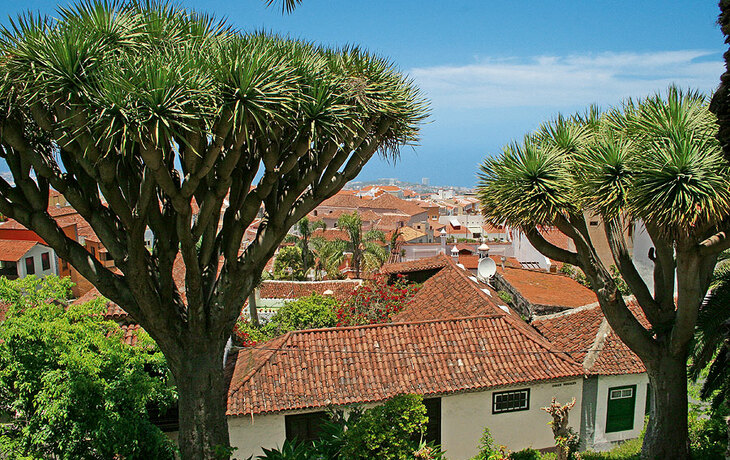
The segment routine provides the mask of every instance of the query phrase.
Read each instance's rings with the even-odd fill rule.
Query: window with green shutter
[[[626,386],[609,388],[607,408],[606,433],[630,430],[634,428],[634,413],[636,397],[636,384],[630,386]]]

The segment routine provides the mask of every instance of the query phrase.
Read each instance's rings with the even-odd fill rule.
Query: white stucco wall
[[[35,276],[42,278],[51,274],[58,274],[58,260],[54,251],[50,248],[41,244],[37,244],[28,251],[18,262],[18,274],[20,278],[22,278],[28,275],[26,268],[26,264],[25,259],[33,256],[35,268]],[[45,253],[49,252],[50,268],[47,270],[42,270],[42,263],[41,254]]]
[[[449,460],[467,460],[477,454],[479,441],[485,427],[489,428],[496,444],[505,446],[514,452],[529,447],[539,449],[553,446],[554,442],[551,429],[548,425],[552,418],[541,408],[549,405],[554,395],[560,403],[566,403],[576,397],[576,404],[570,414],[570,425],[578,433],[581,412],[582,378],[565,382],[556,382],[527,386],[519,386],[480,392],[451,395],[442,397],[441,405],[442,429],[442,445]],[[529,410],[496,414],[492,414],[492,393],[520,389],[531,388]]]
[[[643,428],[647,390],[648,378],[646,374],[635,374],[611,376],[599,376],[598,381],[597,400],[595,422],[595,432],[593,446],[593,450],[603,450],[611,447],[611,443],[635,438],[639,436]],[[609,388],[624,386],[636,385],[636,396],[634,412],[634,426],[632,430],[608,433],[605,432]]]
[[[521,262],[537,262],[540,268],[549,271],[551,264],[550,260],[533,247],[525,235],[520,230],[515,230],[513,234],[513,254],[516,259]]]
[[[234,454],[234,458],[242,459],[263,454],[262,447],[266,448],[281,447],[286,438],[285,418],[284,414],[272,414],[252,417],[229,417],[228,421],[230,441],[232,446],[237,448]]]

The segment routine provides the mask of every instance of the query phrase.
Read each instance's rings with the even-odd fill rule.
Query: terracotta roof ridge
[[[264,344],[259,345],[260,349],[266,351],[268,355],[264,360],[263,358],[258,365],[254,366],[240,379],[240,383],[233,390],[229,390],[227,398],[230,398],[236,394],[250,378],[258,372],[265,364],[269,362],[273,355],[283,347],[288,341],[291,336],[293,331],[289,331],[284,335],[263,343]],[[248,348],[244,348],[238,351],[237,358],[243,352],[248,351],[252,353],[257,347]],[[275,345],[266,347],[267,343]],[[235,365],[232,371],[235,371]]]
[[[534,321],[544,321],[562,317],[597,308],[600,308],[600,302],[595,302],[583,306],[572,308],[562,311],[555,313],[543,315],[535,316]]]
[[[576,361],[570,358],[566,353],[556,350],[554,344],[541,335],[538,331],[523,320],[501,310],[498,304],[493,301],[474,281],[470,279],[466,271],[457,266],[451,258],[448,258],[448,267],[458,271],[463,278],[473,287],[480,297],[492,305],[497,306],[497,316],[504,318],[524,336],[532,341],[539,346],[544,348],[553,353],[560,358],[574,365],[579,365]]]
[[[582,363],[583,368],[587,373],[593,367],[604,347],[606,341],[612,330],[605,316],[604,316],[597,330],[596,336],[590,348],[586,354]]]
[[[505,313],[495,313],[493,314],[487,314],[471,316],[467,316],[454,318],[443,318],[420,320],[412,321],[396,322],[378,323],[361,325],[338,327],[329,327],[291,331],[291,334],[308,334],[322,332],[339,332],[351,330],[357,330],[373,328],[379,328],[396,327],[434,323],[438,323],[457,322],[471,320],[501,318]]]

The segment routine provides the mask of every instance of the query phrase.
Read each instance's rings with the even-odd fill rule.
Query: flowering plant
[[[388,284],[388,278],[383,275],[376,275],[371,281],[353,292],[352,296],[339,307],[337,311],[338,326],[348,326],[389,322],[392,316],[399,312],[415,294],[420,286],[408,282],[403,275],[398,275],[393,283]]]

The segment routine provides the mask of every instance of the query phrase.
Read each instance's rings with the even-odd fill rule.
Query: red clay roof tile
[[[538,305],[573,307],[579,307],[597,302],[597,297],[593,291],[567,276],[559,274],[549,273],[542,271],[506,267],[502,269],[498,261],[498,273],[526,299],[533,304]]]
[[[535,318],[532,324],[538,330],[559,349],[566,352],[579,362],[583,362],[587,372],[592,375],[617,375],[647,372],[641,361],[620,339],[607,323],[600,306],[592,305],[551,315]],[[628,301],[627,305],[634,315],[645,327],[650,326],[641,309],[633,299]],[[598,334],[602,326],[606,328],[607,335]],[[591,349],[594,355],[586,359]]]
[[[0,239],[0,260],[5,261],[18,262],[30,249],[39,244],[37,241],[19,240],[12,240]]]
[[[583,376],[583,370],[567,356],[554,350],[550,344],[536,333],[537,339],[521,332],[514,327],[508,315],[489,316],[409,323],[397,323],[291,332],[286,335],[258,347],[240,350],[229,363],[228,372],[232,375],[228,398],[228,415],[237,416],[346,404],[381,401],[401,393],[440,394],[479,390],[513,384]]]

